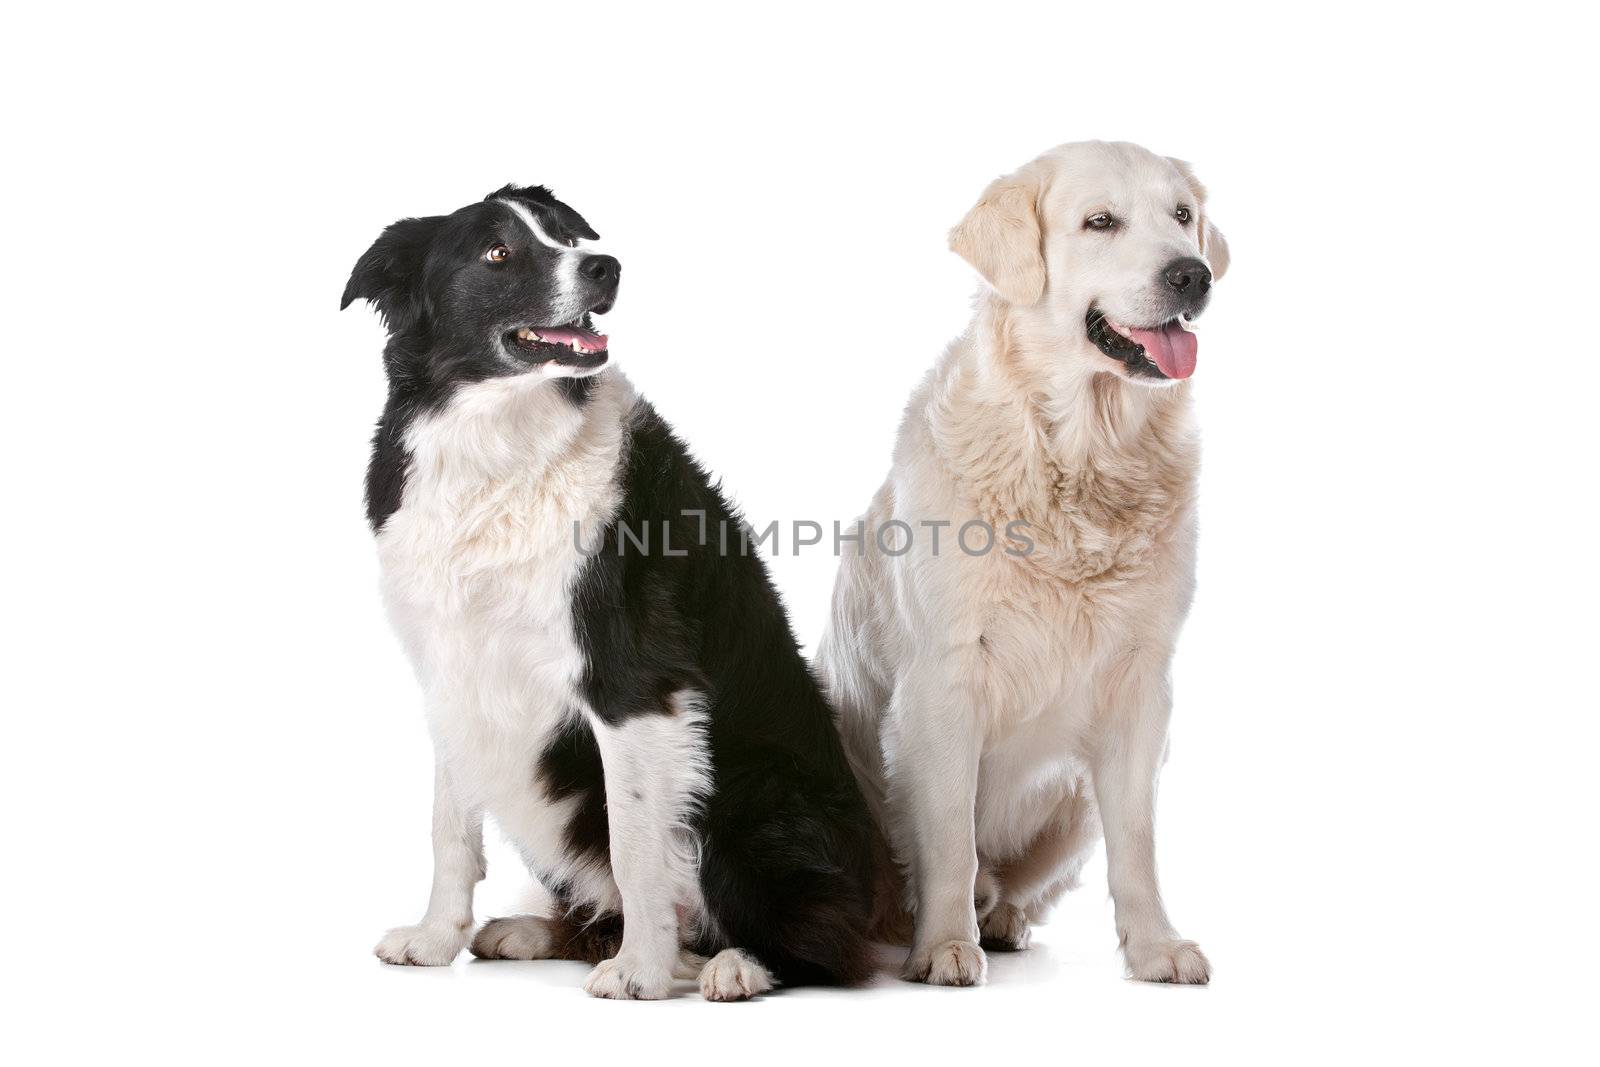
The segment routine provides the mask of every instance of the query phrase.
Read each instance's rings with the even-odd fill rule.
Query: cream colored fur
[[[899,557],[865,548],[843,559],[817,663],[838,707],[849,754],[905,871],[916,931],[904,976],[938,984],[977,985],[987,972],[980,936],[995,947],[1025,947],[1028,927],[1070,886],[1103,831],[1119,933],[1131,975],[1152,981],[1205,982],[1210,966],[1195,944],[1179,939],[1164,910],[1155,874],[1153,814],[1171,703],[1168,667],[1193,588],[1198,450],[1187,382],[1143,384],[1088,342],[1083,319],[1092,303],[1125,322],[1147,321],[1161,265],[1186,254],[1205,257],[1219,278],[1227,264],[1226,244],[1204,213],[1204,191],[1185,165],[1124,143],[1063,145],[993,184],[951,236],[952,246],[986,278],[972,322],[912,396],[899,434],[892,469],[865,516],[869,531],[889,522],[982,521],[998,532],[1021,519],[1034,551],[1016,538],[983,555],[934,550],[926,535]],[[1114,238],[1082,229],[1086,216],[1108,209],[1127,222]],[[1178,204],[1194,213],[1187,227],[1173,216]]]

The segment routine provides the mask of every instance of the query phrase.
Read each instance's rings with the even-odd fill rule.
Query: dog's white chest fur
[[[603,898],[615,892],[605,872],[566,870],[562,839],[568,801],[551,801],[536,781],[537,762],[559,728],[586,709],[580,688],[584,661],[575,636],[569,594],[584,559],[573,542],[575,521],[586,538],[609,521],[618,501],[614,478],[620,445],[619,417],[587,418],[553,390],[519,379],[501,379],[463,388],[442,412],[419,419],[407,437],[413,460],[400,508],[391,515],[377,538],[386,603],[424,689],[430,730],[464,804],[490,812],[536,871],[574,883],[580,895]],[[591,404],[613,406],[625,401],[625,385],[599,389]]]

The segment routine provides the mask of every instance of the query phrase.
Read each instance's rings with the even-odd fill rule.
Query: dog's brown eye
[[[1180,223],[1187,224],[1191,221],[1191,213],[1189,208],[1185,207],[1180,207],[1176,209],[1175,216]]]
[[[1085,221],[1085,228],[1096,230],[1109,230],[1115,226],[1116,220],[1108,213],[1103,212],[1088,217]]]
[[[501,263],[508,259],[511,253],[509,248],[503,244],[497,244],[491,247],[485,255],[486,260],[491,263]]]

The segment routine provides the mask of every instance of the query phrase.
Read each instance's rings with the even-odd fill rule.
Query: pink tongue
[[[533,331],[539,339],[548,343],[564,344],[588,352],[598,352],[607,350],[608,336],[575,327],[558,327]]]
[[[1157,330],[1129,329],[1132,339],[1143,346],[1147,354],[1169,379],[1186,379],[1194,373],[1197,359],[1197,340],[1196,335],[1184,329],[1175,321]]]

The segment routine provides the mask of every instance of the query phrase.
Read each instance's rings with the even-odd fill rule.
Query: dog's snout
[[[1204,295],[1209,289],[1212,279],[1211,271],[1203,261],[1194,257],[1184,257],[1170,263],[1164,270],[1164,277],[1168,285],[1177,292],[1187,297],[1198,297]]]
[[[579,270],[583,277],[595,283],[606,285],[615,285],[620,277],[620,263],[614,256],[597,254],[587,256],[580,265]]]

